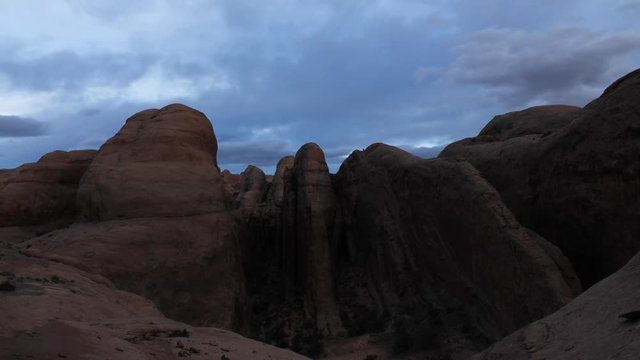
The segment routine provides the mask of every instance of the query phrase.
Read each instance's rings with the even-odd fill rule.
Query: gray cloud
[[[108,84],[117,85],[124,85],[142,75],[148,67],[158,61],[148,54],[103,54],[79,55],[71,51],[59,51],[32,58],[25,59],[18,55],[23,50],[23,47],[2,47],[5,56],[0,59],[0,74],[10,82],[13,89],[38,90],[62,90],[72,92],[76,92],[93,82],[100,85]]]
[[[446,145],[429,147],[419,146],[398,146],[402,149],[413,154],[421,157],[427,159],[433,158],[437,157],[442,150],[443,150]]]
[[[53,148],[95,147],[115,133],[130,115],[146,108],[159,108],[171,102],[182,102],[204,112],[212,119],[220,142],[219,163],[242,170],[246,164],[274,166],[281,156],[295,153],[299,146],[311,140],[323,146],[329,165],[335,167],[355,148],[363,148],[374,142],[405,144],[408,150],[425,157],[436,153],[425,139],[438,138],[454,139],[473,135],[496,113],[506,112],[528,101],[581,103],[591,98],[626,70],[624,61],[638,44],[636,32],[587,31],[588,27],[637,29],[635,17],[623,25],[619,11],[603,2],[532,0],[514,3],[506,0],[477,1],[465,0],[312,2],[191,1],[178,5],[162,0],[147,0],[124,5],[105,0],[91,1],[67,0],[59,3],[41,2],[38,12],[22,2],[12,2],[0,15],[0,29],[5,34],[0,41],[0,89],[11,96],[4,96],[5,113],[29,115],[56,125],[46,145]],[[1,163],[13,166],[26,157],[36,159],[43,153],[23,138],[21,154],[12,143]],[[581,24],[583,28],[546,31],[560,24]],[[470,33],[492,25],[518,29],[495,29]],[[618,15],[607,25],[606,12]],[[456,50],[451,47],[460,35],[463,40]],[[19,14],[31,14],[25,21]]]
[[[629,1],[616,6],[616,10],[623,12],[630,12],[635,13],[640,11],[640,1]]]
[[[0,138],[17,137],[33,137],[47,135],[49,132],[49,127],[47,123],[24,117],[0,115]]]
[[[294,156],[299,148],[292,148],[288,143],[277,140],[238,140],[236,141],[221,141],[218,145],[218,162],[221,169],[228,169],[234,173],[238,173],[244,170],[247,165],[252,165],[257,166],[267,173],[273,173],[279,160],[286,156]],[[323,148],[325,159],[331,172],[336,172],[339,167],[342,163],[355,148],[347,146],[332,147]]]
[[[218,145],[218,161],[221,168],[228,168],[232,169],[238,166],[243,167],[247,165],[264,166],[275,166],[281,158],[288,155],[292,155],[292,151],[289,148],[287,143],[275,140],[273,141],[240,141],[236,142],[230,141],[221,141]]]
[[[636,51],[640,45],[640,34],[636,32],[606,32],[574,27],[558,29],[545,32],[528,32],[510,29],[489,29],[477,32],[465,38],[457,48],[458,56],[452,67],[452,74],[455,79],[463,83],[483,86],[489,89],[502,101],[514,106],[520,106],[532,100],[540,102],[565,102],[579,105],[583,105],[599,92],[613,79],[632,69],[621,61]]]

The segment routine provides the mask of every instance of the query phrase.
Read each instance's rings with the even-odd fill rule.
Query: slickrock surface
[[[567,360],[571,359],[589,360],[612,359],[610,360],[636,359],[640,353],[640,331],[637,318],[626,319],[619,316],[623,314],[640,310],[640,255],[637,255],[619,271],[590,288],[568,305],[551,315],[517,331],[492,346],[484,352],[472,358],[474,360],[525,360],[542,359]]]
[[[32,257],[27,257],[12,250],[2,249],[0,253],[0,314],[0,359],[34,359],[38,360],[59,359],[163,359],[167,360],[188,358],[193,359],[307,359],[302,356],[248,339],[229,331],[215,328],[199,328],[165,318],[149,301],[139,296],[116,289],[106,278],[60,263]],[[7,290],[4,282],[9,282],[14,290]]]

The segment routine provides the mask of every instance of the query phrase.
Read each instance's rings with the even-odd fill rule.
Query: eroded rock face
[[[237,327],[243,311],[244,281],[235,221],[232,212],[232,201],[225,189],[216,162],[216,141],[210,121],[201,113],[182,105],[171,105],[159,110],[148,110],[132,116],[120,131],[101,148],[80,183],[77,202],[82,220],[65,229],[44,235],[21,244],[25,252],[65,263],[107,277],[120,288],[149,298],[169,317],[200,325],[215,325],[231,329]]]
[[[248,243],[245,247],[249,297],[252,310],[251,332],[257,337],[316,357],[321,355],[321,341],[323,337],[330,337],[344,333],[335,300],[334,289],[333,259],[331,244],[335,242],[334,233],[337,204],[323,151],[315,144],[305,144],[296,154],[295,158],[290,156],[283,158],[278,164],[276,172],[268,187],[259,186],[265,190],[257,207],[260,211],[245,212],[245,229],[252,228],[251,233],[243,237]],[[245,170],[245,178],[250,174]]]
[[[619,271],[590,288],[569,304],[551,315],[535,322],[517,331],[493,345],[484,352],[473,357],[472,360],[490,360],[577,359],[591,360],[608,359],[634,359],[640,352],[640,342],[638,338],[637,318],[629,320],[619,316],[627,313],[640,310],[640,255],[636,255],[632,260]]]
[[[580,112],[580,108],[569,106],[551,105],[553,106],[539,106],[494,117],[481,131],[478,136],[457,141],[447,146],[440,154],[440,158],[460,158],[468,161],[478,168],[482,173],[499,192],[502,197],[519,219],[526,218],[536,192],[532,185],[534,177],[532,170],[541,159],[543,151],[555,134],[565,128]]]
[[[347,329],[356,332],[372,332],[376,325],[374,319],[394,319],[409,335],[418,333],[420,328],[429,328],[434,334],[430,347],[446,349],[445,354],[485,345],[505,334],[566,304],[578,289],[569,262],[556,252],[552,257],[545,248],[554,248],[531,231],[519,224],[496,192],[469,163],[460,161],[424,160],[396,148],[381,144],[374,144],[362,152],[356,150],[343,164],[336,178],[337,195],[341,202],[344,227],[343,242],[340,246],[337,286],[340,309]]]
[[[243,173],[243,182],[241,194],[239,198],[240,206],[245,209],[255,209],[259,203],[264,202],[263,198],[267,190],[268,183],[265,174],[260,168],[253,166],[248,166],[246,170]]]
[[[291,171],[294,165],[295,159],[293,156],[287,156],[281,159],[280,159],[277,165],[275,174],[274,174],[272,182],[272,186],[268,195],[269,197],[268,201],[277,207],[281,207],[284,200],[285,184],[285,177],[287,172]]]
[[[638,218],[640,205],[640,124],[640,71],[634,71],[613,84],[601,96],[582,109],[555,106],[530,109],[495,118],[476,138],[463,140],[450,145],[441,153],[441,157],[466,159],[479,169],[501,194],[519,220],[561,248],[570,259],[584,284],[589,286],[618,269],[640,250],[640,222]]]
[[[330,176],[323,152],[318,145],[310,143],[301,147],[296,154],[293,171],[296,187],[296,214],[297,236],[296,241],[298,268],[305,293],[305,309],[308,314],[315,316],[318,329],[325,335],[337,335],[343,331],[336,304],[335,304],[331,245],[334,241],[335,218],[337,209],[337,203],[333,190]]]
[[[217,143],[212,126],[203,113],[175,103],[159,110],[146,110],[131,117],[117,134],[103,145],[81,182],[78,194],[78,205],[82,218],[89,221],[100,221],[126,218],[183,216],[226,211],[228,207],[222,180],[216,161]]]
[[[0,172],[0,227],[34,225],[50,223],[68,223],[76,216],[76,197],[79,181],[97,152],[91,150],[83,151],[56,151],[45,155],[38,162],[24,165],[12,170],[4,170]]]

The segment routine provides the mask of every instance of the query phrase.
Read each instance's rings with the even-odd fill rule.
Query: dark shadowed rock
[[[330,176],[323,152],[318,145],[310,143],[301,147],[295,157],[293,171],[296,187],[296,211],[297,239],[296,243],[298,267],[305,292],[305,309],[307,313],[315,317],[318,329],[325,335],[336,335],[342,332],[342,326],[335,303],[332,264],[331,244],[333,240],[337,203],[333,190]]]
[[[392,318],[399,338],[406,338],[408,349],[440,349],[441,354],[463,353],[474,348],[478,349],[505,334],[566,304],[575,294],[575,277],[566,259],[556,253],[550,255],[546,249],[554,247],[519,224],[496,192],[469,163],[460,161],[424,160],[391,146],[374,144],[362,152],[356,150],[343,164],[336,178],[337,193],[341,202],[344,233],[338,260],[338,291],[339,305],[348,331],[368,333]],[[424,344],[415,343],[424,331],[430,332],[430,339]]]
[[[263,198],[267,190],[268,185],[265,174],[260,168],[249,165],[243,173],[243,182],[242,191],[238,200],[242,208],[249,209],[255,208],[259,202],[263,202]]]
[[[616,82],[605,91],[602,96],[581,109],[562,107],[541,107],[496,117],[476,138],[463,140],[450,145],[442,152],[441,157],[464,158],[476,166],[501,194],[508,205],[522,222],[561,248],[570,259],[584,284],[589,286],[618,269],[640,250],[640,157],[640,71],[635,71]]]
[[[51,223],[69,223],[76,215],[76,196],[80,180],[96,153],[93,149],[82,151],[56,151],[45,155],[38,162],[24,165],[12,170],[0,170],[0,227],[32,225]]]
[[[616,273],[598,283],[586,291],[569,304],[553,314],[521,329],[498,342],[482,353],[474,356],[472,360],[495,360],[572,359],[589,360],[612,359],[635,359],[640,353],[637,322],[621,319],[618,315],[637,310],[640,303],[640,255],[636,255],[629,263]]]
[[[244,182],[244,178],[242,173],[240,174],[232,174],[229,170],[225,170],[221,173],[223,180],[224,186],[228,194],[229,198],[237,199],[242,191]]]
[[[159,359],[174,360],[186,358],[193,359],[219,359],[224,356],[230,359],[307,359],[292,352],[263,344],[222,329],[197,327],[167,319],[147,300],[139,296],[116,289],[110,281],[98,275],[56,262],[22,255],[3,249],[0,259],[0,273],[7,274],[16,288],[8,295],[0,294],[0,338],[0,358],[5,359],[126,359]]]
[[[282,206],[284,198],[284,193],[285,189],[284,184],[285,173],[293,169],[295,158],[292,156],[287,156],[278,161],[276,169],[272,182],[272,186],[269,193],[270,201],[274,205],[278,207]]]
[[[535,195],[535,191],[532,187],[533,176],[532,170],[541,159],[545,146],[555,134],[569,124],[580,112],[580,108],[569,106],[551,105],[553,106],[539,106],[494,117],[481,131],[477,137],[464,139],[448,145],[440,154],[440,158],[457,158],[467,160],[479,169],[482,173],[499,192],[504,200],[519,219],[525,217],[527,213]]]

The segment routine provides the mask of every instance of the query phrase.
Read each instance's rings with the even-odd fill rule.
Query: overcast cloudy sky
[[[353,150],[379,141],[400,146],[426,156],[434,153],[433,148],[477,133],[493,115],[538,104],[561,103],[583,106],[617,78],[640,66],[640,1],[616,0],[428,0],[299,1],[287,0],[184,0],[180,1],[158,0],[0,0],[0,168],[11,168],[56,149],[96,148],[119,130],[126,118],[141,110],[180,102],[203,111],[213,122],[220,148],[218,156],[221,167],[240,171],[248,164],[258,165],[269,171],[282,156],[294,153],[304,143],[314,141],[324,149],[333,170]]]

